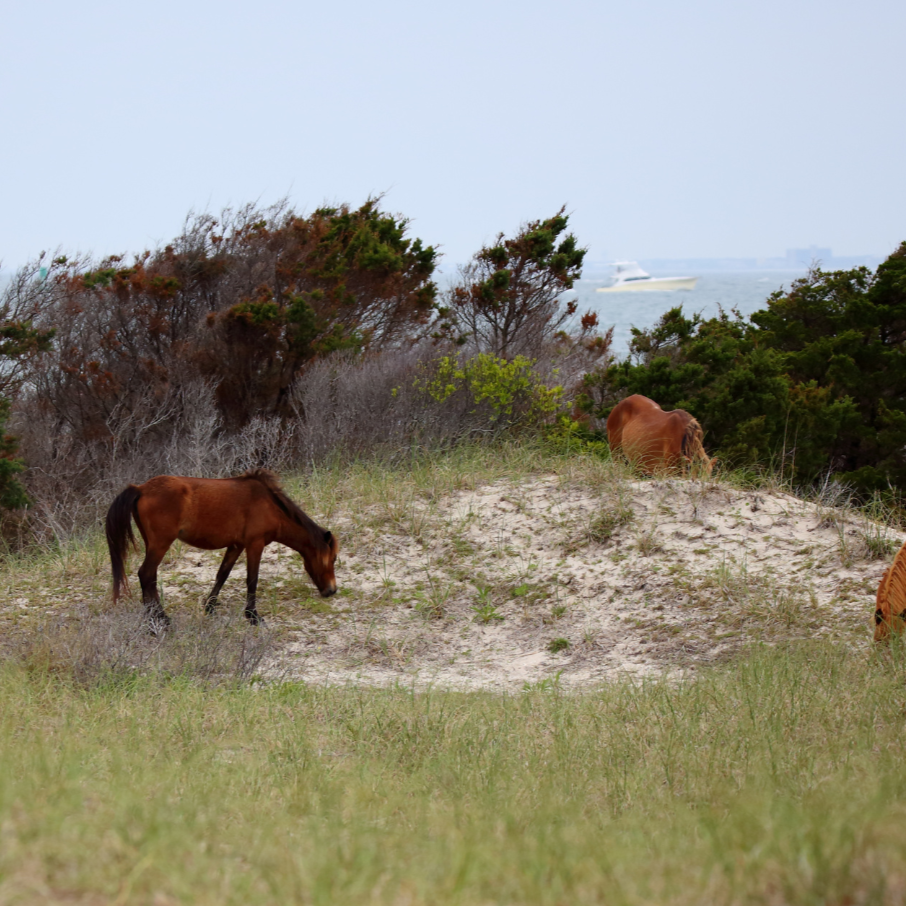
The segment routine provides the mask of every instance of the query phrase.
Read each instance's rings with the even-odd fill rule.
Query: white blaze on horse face
[[[335,555],[332,550],[314,555],[310,558],[302,557],[306,571],[318,589],[322,596],[327,597],[336,593],[337,587],[334,570],[334,563]]]
[[[336,557],[336,543],[332,544],[330,552],[324,557],[325,565],[325,573],[328,577],[329,583],[329,593],[335,593],[337,589],[334,566]]]
[[[322,568],[323,584],[319,588],[321,595],[325,597],[335,594],[337,590],[337,587],[334,570],[334,562],[335,556],[332,550],[326,554],[322,555]]]

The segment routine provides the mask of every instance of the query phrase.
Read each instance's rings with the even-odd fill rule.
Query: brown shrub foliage
[[[54,259],[30,314],[35,325],[55,328],[57,341],[34,372],[32,406],[53,413],[56,432],[69,431],[81,443],[133,441],[134,413],[156,411],[163,423],[173,416],[181,387],[201,377],[216,387],[219,414],[228,428],[238,430],[256,416],[285,415],[287,395],[301,368],[316,356],[338,348],[377,349],[397,341],[415,325],[428,319],[434,297],[434,250],[406,237],[407,221],[381,211],[373,199],[354,211],[347,207],[323,208],[304,218],[281,204],[263,211],[252,207],[226,212],[219,219],[206,215],[190,218],[179,238],[160,251],[143,254],[127,265],[119,255],[100,261]]]
[[[62,538],[98,523],[111,499],[126,485],[161,473],[222,476],[261,466],[280,470],[366,453],[398,457],[412,450],[495,433],[526,423],[526,400],[516,402],[511,418],[503,418],[486,403],[462,391],[439,402],[423,389],[440,355],[468,356],[487,347],[477,326],[464,346],[425,337],[435,298],[435,250],[407,237],[407,220],[382,212],[374,198],[355,210],[343,205],[300,216],[284,204],[191,216],[174,242],[127,262],[119,255],[99,261],[59,256],[22,270],[0,297],[0,310],[45,338],[53,330],[53,343],[40,343],[16,361],[16,394],[10,422],[28,467],[24,479],[31,501],[27,516],[0,526],[8,540]],[[589,367],[609,357],[609,336],[599,337],[589,315],[572,334],[561,330],[574,308],[558,311],[557,293],[571,284],[584,255],[572,236],[562,237],[567,217],[529,224],[517,237],[477,256],[497,275],[507,263],[512,274],[494,290],[500,304],[529,304],[507,344],[530,346],[541,381],[571,388]]]

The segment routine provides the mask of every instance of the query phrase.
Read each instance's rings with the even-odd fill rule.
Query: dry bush
[[[35,398],[20,398],[14,426],[28,468],[23,479],[32,501],[25,523],[17,525],[17,536],[28,535],[37,542],[61,541],[101,525],[108,505],[124,486],[161,474],[221,477],[264,466],[279,471],[309,468],[331,460],[368,456],[385,457],[392,461],[415,450],[443,448],[466,438],[491,438],[518,427],[535,427],[554,416],[551,405],[539,406],[539,393],[545,394],[542,375],[557,383],[566,364],[577,369],[593,352],[577,350],[562,342],[551,349],[546,361],[520,376],[531,380],[520,390],[500,384],[509,399],[505,412],[498,398],[481,398],[466,379],[452,395],[433,395],[429,388],[441,367],[465,363],[469,355],[425,343],[368,355],[340,351],[312,363],[297,380],[290,397],[287,417],[257,415],[235,432],[225,427],[213,383],[187,377],[161,395],[152,387],[145,396],[115,406],[107,416],[103,435],[90,442]],[[490,373],[505,382],[504,369],[491,367]]]
[[[55,615],[36,628],[30,627],[7,637],[0,654],[3,660],[16,662],[30,671],[50,674],[86,687],[125,682],[143,676],[178,677],[208,684],[247,683],[256,676],[264,660],[276,648],[272,632],[263,627],[252,630],[239,618],[175,615],[172,630],[160,636],[151,634],[143,608],[123,606],[98,614],[81,605],[62,615]]]
[[[415,449],[444,447],[465,438],[490,437],[531,423],[533,427],[548,414],[539,411],[537,395],[529,389],[513,394],[510,412],[503,413],[495,399],[477,398],[467,381],[455,393],[435,395],[429,388],[439,368],[468,361],[469,351],[454,352],[431,345],[419,345],[374,356],[358,357],[340,353],[316,363],[299,380],[292,396],[298,416],[296,446],[302,463],[316,463],[332,456],[397,455]],[[557,378],[551,358],[546,369],[552,380]],[[536,369],[531,373],[542,383]]]
[[[410,421],[403,412],[410,397],[413,378],[420,357],[418,350],[396,350],[391,354],[361,358],[349,354],[339,353],[313,364],[297,383],[291,400],[297,415],[298,434],[297,439],[300,458],[306,464],[316,463],[338,453],[356,455],[384,446],[405,443]]]
[[[546,384],[563,386],[566,400],[573,402],[584,392],[586,375],[608,367],[613,360],[612,347],[614,328],[610,328],[601,335],[595,329],[564,332],[539,350],[534,367],[537,374]]]
[[[111,500],[128,483],[138,483],[160,473],[218,476],[230,474],[250,458],[243,437],[231,438],[223,433],[212,386],[198,379],[171,390],[159,401],[130,409],[122,407],[109,416],[110,435],[89,444],[66,424],[60,424],[55,415],[32,400],[21,400],[12,427],[19,439],[20,451],[28,466],[23,479],[32,502],[28,514],[28,525],[35,540],[66,539],[81,528],[98,525]]]

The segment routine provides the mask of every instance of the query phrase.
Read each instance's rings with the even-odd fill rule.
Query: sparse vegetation
[[[635,538],[637,550],[644,556],[648,557],[663,550],[657,536],[657,525],[652,523],[637,532]]]
[[[774,580],[768,575],[750,573],[745,564],[731,563],[725,559],[703,576],[696,579],[694,583],[683,583],[689,595],[689,604],[694,607],[706,608],[713,619],[727,627],[738,630],[746,629],[764,640],[778,641],[807,637],[824,628],[833,618],[831,611],[820,606],[808,585],[792,585]],[[844,635],[854,627],[842,624],[837,627],[839,635]]]
[[[590,543],[606,544],[612,540],[616,534],[633,523],[635,518],[634,511],[627,501],[627,489],[622,481],[622,477],[618,471],[616,475],[612,475],[599,509],[590,516],[580,531],[571,533],[566,544],[566,550],[571,553]]]
[[[876,523],[871,523],[861,531],[861,539],[869,557],[879,560],[885,560],[895,554],[901,545],[895,539],[891,538],[886,528]]]
[[[613,509],[598,514],[590,521],[587,533],[589,539],[597,543],[604,543],[610,540],[617,530],[631,523],[634,517],[632,510],[626,506],[619,506]]]

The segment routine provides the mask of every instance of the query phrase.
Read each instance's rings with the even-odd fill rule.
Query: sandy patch
[[[389,684],[469,689],[514,689],[554,680],[567,687],[584,686],[622,674],[641,676],[666,671],[685,671],[725,658],[752,642],[831,634],[867,646],[876,584],[904,535],[879,526],[854,513],[807,503],[788,495],[736,490],[722,485],[676,480],[627,482],[615,480],[592,490],[570,486],[551,474],[516,485],[508,481],[434,500],[416,499],[386,503],[332,521],[344,544],[337,573],[342,592],[325,603],[316,595],[297,555],[277,545],[265,551],[260,587],[260,609],[285,640],[267,672],[312,682]],[[162,577],[169,600],[212,583],[218,560],[209,555],[187,550]],[[241,606],[243,569],[240,563],[223,596],[225,607]]]

